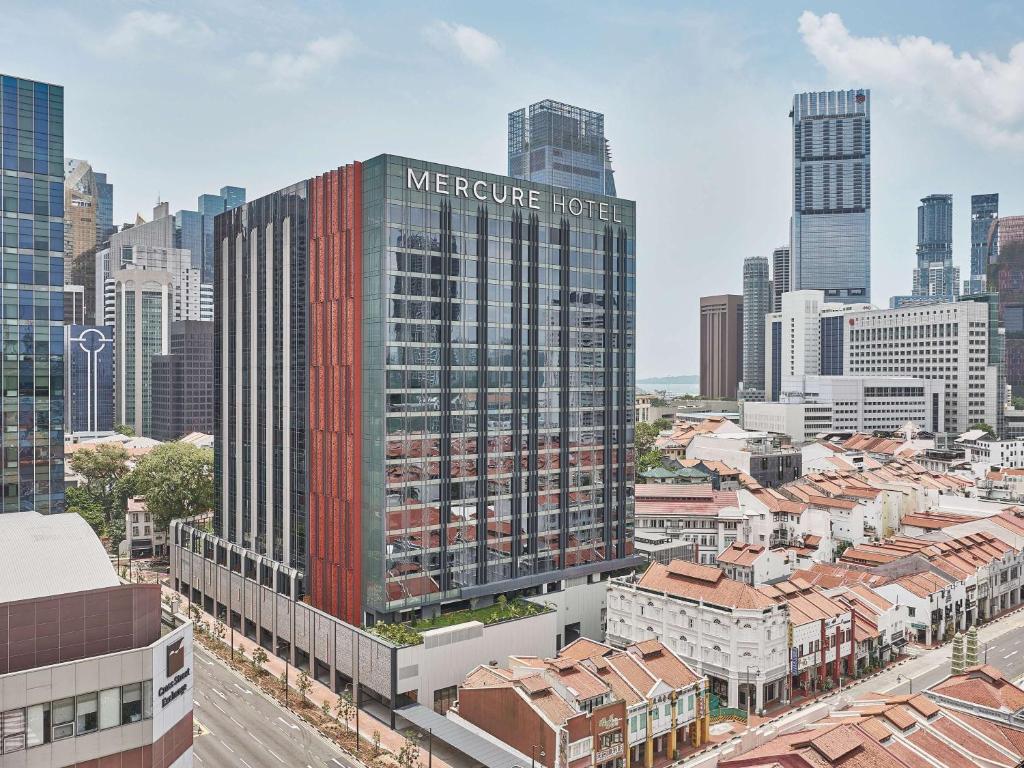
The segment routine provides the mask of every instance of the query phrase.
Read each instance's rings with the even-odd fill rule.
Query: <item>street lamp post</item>
[[[535,744],[531,748],[531,768],[536,768],[536,760],[538,748]],[[547,756],[543,749],[539,749],[539,755],[542,759]]]
[[[428,768],[432,768],[432,729],[428,729]]]

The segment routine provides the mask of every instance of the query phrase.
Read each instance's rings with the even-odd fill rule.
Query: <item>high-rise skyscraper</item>
[[[978,293],[984,291],[988,265],[998,260],[998,222],[999,194],[991,194],[971,195],[971,249],[969,293]]]
[[[1002,217],[994,220],[993,227],[998,233],[997,259],[988,264],[986,291],[999,295],[996,304],[999,323],[1004,330],[1004,345],[1005,383],[1010,386],[1014,397],[1024,396],[1024,215]]]
[[[84,292],[85,310],[84,324],[93,324],[95,317],[95,251],[107,241],[112,229],[113,185],[107,182],[105,174],[97,173],[87,161],[76,159],[67,159],[65,166],[65,284],[82,286]]]
[[[0,360],[0,377],[4,381],[0,399],[7,426],[2,435],[4,462],[0,474],[0,512],[34,511],[45,514],[64,511],[64,332],[63,328],[64,240],[64,96],[62,87],[0,74],[0,185],[5,215],[2,226],[4,257],[4,354]]]
[[[771,282],[769,278],[769,259],[755,256],[744,259],[743,268],[743,399],[752,401],[763,400],[765,387],[765,318],[772,310],[773,299]]]
[[[196,211],[181,210],[175,214],[175,247],[190,249],[193,256],[193,266],[201,270],[203,283],[212,285],[214,278],[214,253],[213,230],[215,216],[244,203],[246,192],[244,188],[229,186],[221,187],[219,194],[203,194],[199,196]]]
[[[503,594],[628,567],[633,558],[633,480],[635,204],[612,198],[591,199],[568,190],[414,159],[384,155],[331,170],[216,217],[216,533],[262,558],[302,571],[310,604],[357,625],[435,611],[443,604]]]
[[[153,407],[152,360],[155,355],[169,354],[169,325],[172,321],[205,319],[199,270],[192,267],[191,253],[184,249],[133,245],[122,247],[122,262],[112,273],[116,370],[115,383],[115,416],[117,423],[131,426],[138,435],[154,436]]]
[[[152,356],[152,438],[171,442],[191,432],[213,433],[214,323],[204,321],[185,320],[170,322],[168,352]]]
[[[914,269],[912,295],[948,297],[952,300],[959,295],[960,284],[959,269],[953,265],[952,232],[953,207],[951,194],[933,194],[922,199],[917,211],[918,215],[917,265]]]
[[[508,170],[511,177],[573,189],[591,194],[615,196],[616,192],[609,145],[604,132],[604,114],[551,100],[545,100],[510,113],[508,117]]]
[[[113,328],[109,326],[88,326],[75,324],[65,325],[66,387],[66,429],[69,433],[109,431],[114,429],[113,406]]]
[[[804,93],[795,95],[791,114],[793,133],[793,213],[791,225],[791,289],[796,290],[818,289],[824,291],[825,300],[831,302],[870,301],[870,92],[866,89]]]
[[[773,250],[772,261],[772,285],[773,299],[771,312],[781,312],[783,294],[791,291],[791,264],[790,249],[784,245]]]
[[[710,398],[736,399],[738,384],[743,371],[743,297],[739,295],[717,295],[700,298],[700,395]]]
[[[100,246],[107,242],[114,229],[113,220],[113,184],[108,182],[106,173],[94,172],[97,194],[96,218],[97,232],[97,245]]]

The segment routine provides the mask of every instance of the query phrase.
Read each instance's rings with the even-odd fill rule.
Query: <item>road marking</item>
[[[262,746],[262,741],[254,734],[250,734],[251,737],[254,741]]]
[[[292,729],[298,730],[299,726],[288,722],[282,717],[278,715],[278,719],[286,726]]]
[[[240,758],[240,762],[247,768],[251,768],[253,767],[244,760],[245,759]]]
[[[223,699],[227,701],[227,696],[222,692],[216,688],[212,688],[211,690]]]
[[[244,731],[245,730],[245,726],[240,722],[234,718],[235,717],[229,715],[229,719],[230,719],[240,728]]]
[[[223,713],[229,717],[231,717],[230,716],[225,709],[215,702],[213,702],[213,706]]]
[[[342,766],[342,768],[347,768],[344,764],[340,762],[335,758],[331,758],[331,761],[336,764],[340,766]]]
[[[193,757],[200,762],[204,762],[202,758],[196,753],[195,754],[194,752]]]
[[[251,695],[252,691],[245,688],[241,686],[236,683],[233,683],[234,686],[244,693],[248,695]]]
[[[232,753],[234,754],[234,751],[227,743],[220,739],[220,743]]]
[[[283,764],[285,764],[285,761],[281,758],[278,755],[268,748],[267,750],[269,754],[270,754]]]
[[[1019,651],[1016,650],[1012,652],[1004,657],[1004,659],[1008,659],[1019,652]]]

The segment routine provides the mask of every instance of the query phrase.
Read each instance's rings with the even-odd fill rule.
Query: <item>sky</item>
[[[114,184],[115,223],[149,216],[157,199],[169,201],[171,210],[195,208],[197,195],[228,185],[246,186],[250,200],[337,165],[387,152],[493,172],[505,172],[507,112],[548,97],[604,112],[619,194],[637,201],[637,376],[691,374],[699,371],[699,296],[742,291],[742,261],[787,243],[792,194],[789,111],[794,92],[854,87],[872,88],[872,291],[874,304],[886,306],[890,295],[910,293],[919,199],[934,192],[954,195],[954,257],[965,277],[969,268],[969,195],[998,191],[1003,215],[1024,213],[1024,16],[1014,2],[744,2],[539,2],[495,3],[185,0],[172,3],[105,1],[79,2],[4,0],[2,72],[65,86],[65,156],[86,159]]]

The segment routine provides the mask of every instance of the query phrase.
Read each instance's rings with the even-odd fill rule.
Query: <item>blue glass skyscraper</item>
[[[110,431],[114,429],[113,355],[113,326],[92,326],[73,324],[65,326],[67,406],[66,427],[69,432],[87,432]]]
[[[3,202],[2,356],[0,360],[0,397],[4,426],[2,434],[3,463],[0,473],[0,512],[35,511],[45,514],[64,511],[64,369],[63,340],[64,230],[64,96],[62,87],[0,74],[0,192]]]
[[[914,271],[913,296],[944,296],[951,300],[959,294],[959,269],[953,265],[952,232],[953,205],[951,194],[933,194],[922,199],[918,211],[917,266]]]
[[[870,302],[870,92],[866,89],[796,94],[790,115],[793,129],[793,208],[791,240],[791,278],[793,290],[819,289],[824,291],[826,302]]]
[[[198,197],[197,211],[182,210],[175,214],[175,238],[174,247],[191,250],[193,267],[200,269],[203,284],[212,285],[214,278],[213,222],[216,215],[237,207],[245,202],[246,190],[240,187],[226,186],[221,188],[219,194],[203,194]]]
[[[107,181],[106,173],[94,172],[94,177],[96,189],[96,242],[99,247],[108,240],[110,235],[114,231],[113,218],[113,185]]]
[[[998,260],[998,232],[999,194],[989,194],[971,195],[971,254],[970,265],[971,271],[969,286],[969,293],[979,293],[985,290],[988,265]]]
[[[508,114],[508,167],[510,176],[535,182],[550,184],[598,195],[617,196],[608,143],[604,133],[604,114],[551,100],[545,100]]]

